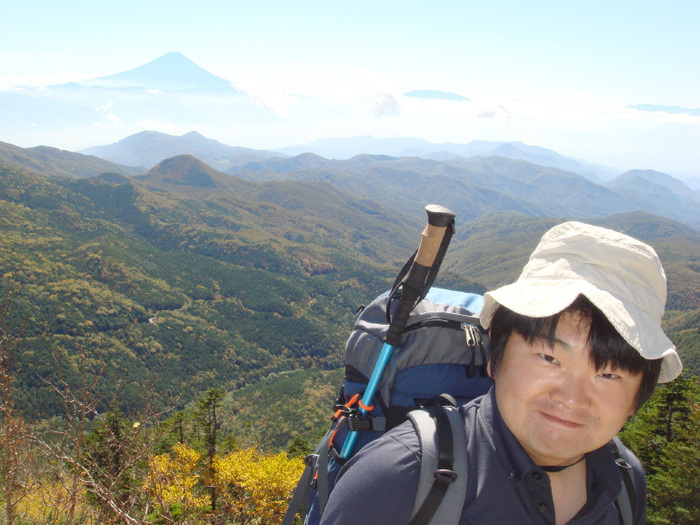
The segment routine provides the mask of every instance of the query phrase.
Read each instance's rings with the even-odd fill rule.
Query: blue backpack
[[[381,295],[360,311],[345,348],[345,379],[337,400],[331,426],[312,454],[306,458],[307,466],[298,484],[282,525],[292,525],[300,507],[304,525],[318,525],[339,469],[347,460],[339,456],[348,431],[360,431],[354,453],[383,433],[407,420],[410,412],[427,405],[434,405],[427,409],[439,422],[436,435],[442,432],[440,448],[448,441],[452,450],[464,450],[464,432],[454,432],[448,420],[460,415],[441,408],[441,399],[448,399],[450,404],[463,404],[487,392],[492,383],[485,370],[488,360],[488,337],[479,324],[478,314],[483,304],[483,296],[435,288],[431,289],[412,311],[398,347],[382,377],[375,399],[366,416],[359,411],[359,403],[383,345],[394,305],[389,292]],[[446,488],[454,480],[436,478],[434,469],[426,474],[426,480],[439,480],[420,490],[414,510],[418,523],[429,523],[436,511],[454,513],[443,499]],[[453,465],[436,465],[443,471],[453,471]],[[449,498],[455,501],[461,511],[462,500],[458,496]],[[426,465],[426,472],[434,467]],[[461,491],[451,489],[450,494]]]

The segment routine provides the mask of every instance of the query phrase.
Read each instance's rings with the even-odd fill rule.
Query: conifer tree
[[[700,486],[697,482],[700,477],[700,387],[697,376],[682,376],[666,385],[659,387],[648,403],[637,413],[621,434],[622,441],[633,450],[645,467],[648,485],[648,500],[647,523],[651,525],[690,525],[700,523]]]
[[[217,490],[213,481],[215,473],[214,461],[216,456],[217,448],[218,410],[225,392],[218,388],[212,388],[198,401],[196,415],[196,420],[198,425],[198,429],[201,430],[207,465],[207,473],[205,481],[210,488],[211,504],[212,510],[216,512],[217,496]]]

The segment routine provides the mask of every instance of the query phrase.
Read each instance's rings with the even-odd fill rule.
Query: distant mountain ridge
[[[258,160],[268,159],[279,155],[279,153],[225,145],[215,140],[207,138],[195,131],[190,132],[180,136],[176,136],[154,131],[145,131],[127,137],[116,143],[104,146],[97,146],[81,150],[80,153],[97,156],[115,163],[146,169],[150,169],[165,159],[180,155],[190,155],[194,156],[218,170],[224,171],[240,165]]]
[[[466,102],[470,101],[468,98],[458,94],[450,92],[446,92],[438,90],[415,90],[404,93],[404,96],[411,98],[426,99]]]
[[[111,88],[128,88],[135,87],[151,89],[176,90],[199,89],[234,89],[231,82],[215,75],[202,68],[179,52],[170,52],[141,66],[124,72],[82,81],[77,83],[84,86],[99,86]]]
[[[256,150],[226,145],[205,137],[194,131],[178,137],[154,131],[145,131],[125,138],[114,144],[92,147],[79,151],[122,164],[150,168],[166,158],[183,154],[194,155],[219,170],[226,171],[247,162],[278,156],[288,157],[309,153],[331,160],[346,160],[359,155],[384,155],[394,157],[413,156],[431,160],[446,161],[458,158],[486,157],[497,156],[527,161],[532,163],[578,173],[595,182],[610,180],[620,174],[613,169],[572,159],[542,147],[527,145],[521,142],[504,142],[474,141],[467,144],[444,143],[435,144],[423,139],[406,137],[395,138],[356,137],[319,139],[305,146],[297,146],[265,150]]]
[[[578,219],[599,218],[642,210],[696,227],[700,226],[700,196],[681,181],[668,175],[647,170],[631,171],[606,184],[598,184],[576,173],[500,156],[463,158],[440,161],[415,157],[393,157],[381,155],[359,155],[346,160],[335,160],[308,153],[292,157],[275,156],[275,152],[263,152],[229,147],[193,132],[177,137],[150,131],[126,138],[123,143],[111,146],[118,153],[135,157],[113,157],[129,162],[150,156],[149,163],[165,156],[160,162],[183,169],[183,161],[172,162],[167,159],[191,157],[188,162],[198,161],[196,178],[167,182],[168,188],[178,184],[182,188],[228,188],[236,176],[239,188],[243,182],[290,181],[309,183],[327,183],[348,194],[375,201],[397,209],[419,208],[430,202],[439,202],[451,208],[465,220],[473,220],[496,211],[513,211],[534,217],[568,217]],[[82,176],[93,176],[106,171],[129,175],[143,174],[147,168],[130,168],[102,161],[101,170],[92,165],[97,158],[68,152],[79,162],[81,158],[86,166]],[[63,176],[81,176],[81,172],[74,167],[59,174]],[[28,151],[16,148],[26,156]]]
[[[369,198],[380,198],[384,203],[398,208],[435,202],[443,203],[464,219],[473,220],[494,211],[515,211],[529,216],[550,217],[566,216],[579,219],[598,218],[641,210],[689,224],[694,227],[700,226],[700,196],[682,182],[665,174],[656,178],[645,172],[646,182],[638,176],[625,174],[609,184],[598,184],[578,174],[521,160],[497,156],[489,157],[457,158],[441,161],[412,157],[397,157],[361,155],[345,160],[333,160],[308,153],[293,157],[257,161],[226,172],[251,180],[289,179],[303,181],[325,181],[351,193]],[[648,177],[666,190],[654,191]]]
[[[545,166],[557,168],[577,173],[597,182],[614,178],[619,172],[614,169],[569,158],[549,149],[527,145],[521,142],[494,142],[479,140],[472,141],[466,144],[446,143],[432,143],[424,139],[412,138],[377,138],[368,136],[366,137],[329,138],[314,141],[305,146],[297,146],[282,148],[275,150],[288,155],[296,155],[306,152],[311,152],[330,159],[348,159],[360,154],[383,155],[398,157],[413,156],[435,160],[447,161],[457,157],[469,158],[479,156],[485,157],[499,156],[527,161]]]
[[[112,162],[95,156],[88,156],[47,146],[39,146],[31,148],[23,148],[10,144],[0,142],[0,163],[10,166],[42,172],[46,175],[75,178],[85,178],[108,172],[118,173],[124,175],[134,175],[142,172],[142,170]]]

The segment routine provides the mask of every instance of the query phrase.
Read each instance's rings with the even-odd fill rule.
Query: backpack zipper
[[[467,375],[471,378],[475,376],[476,372],[476,349],[477,345],[481,348],[482,358],[484,354],[481,334],[478,328],[472,324],[465,323],[461,323],[461,328],[465,333],[466,344],[471,350],[471,360],[468,368]]]
[[[438,318],[434,319],[430,319],[421,321],[410,325],[405,328],[404,333],[410,332],[426,327],[444,327],[458,330],[462,330],[462,325],[467,324],[460,321],[445,319],[441,319]]]
[[[469,349],[471,349],[471,359],[467,370],[467,374],[470,378],[476,376],[476,355],[477,347],[479,347],[483,365],[481,368],[481,375],[486,377],[486,353],[481,332],[478,327],[473,324],[463,322],[449,319],[441,319],[437,318],[433,319],[424,320],[406,327],[404,333],[411,332],[426,327],[440,327],[460,330],[465,333],[465,341]]]

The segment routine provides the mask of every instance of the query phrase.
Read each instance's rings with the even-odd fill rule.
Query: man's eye
[[[539,353],[538,355],[547,362],[556,363],[558,362],[554,356],[547,354],[543,353]]]
[[[613,380],[618,379],[621,377],[619,375],[611,372],[609,372],[600,374],[604,379],[608,379]]]

